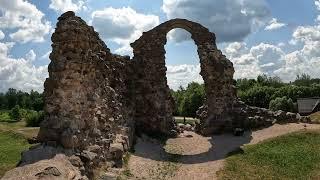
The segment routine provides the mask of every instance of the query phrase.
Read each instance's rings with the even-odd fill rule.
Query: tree
[[[257,84],[257,81],[254,79],[249,79],[246,78],[242,79],[237,79],[236,82],[236,86],[238,90],[243,91],[247,90],[251,88]]]
[[[9,114],[11,118],[11,119],[16,120],[16,121],[21,120],[22,116],[22,113],[19,105],[17,105],[13,108],[12,108],[10,112],[9,113]]]
[[[285,84],[281,81],[280,77],[276,76],[272,77],[268,77],[266,74],[262,74],[257,77],[257,84],[260,86],[267,86],[271,87],[278,88],[284,85]]]
[[[7,109],[7,100],[4,93],[0,93],[0,109]]]
[[[296,80],[294,82],[295,85],[300,86],[310,86],[311,84],[311,79],[310,75],[304,73],[300,75],[297,75]]]
[[[185,90],[183,87],[178,87],[180,88],[176,91],[171,90],[171,93],[175,101],[175,111],[174,115],[177,116],[194,117],[196,116],[196,112],[199,108],[199,107],[203,105],[204,99],[205,97],[204,86],[205,85],[194,82],[193,82],[189,84]]]
[[[44,105],[43,97],[42,94],[41,94],[36,91],[31,90],[30,94],[30,98],[32,103],[32,107],[29,109],[32,109],[38,111],[42,110]]]
[[[17,90],[12,88],[9,88],[5,95],[5,96],[7,100],[7,108],[10,109],[14,108],[15,106],[16,104],[17,106]]]

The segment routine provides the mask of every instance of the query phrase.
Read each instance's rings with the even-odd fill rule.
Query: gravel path
[[[264,129],[252,132],[246,132],[244,136],[240,137],[236,137],[230,134],[218,135],[219,136],[205,137],[201,136],[192,132],[186,132],[182,134],[177,138],[168,140],[165,147],[163,147],[157,142],[146,137],[140,138],[135,146],[135,152],[131,157],[129,161],[128,167],[133,176],[131,179],[142,179],[185,180],[209,180],[216,179],[216,172],[222,168],[223,168],[225,155],[230,152],[246,144],[255,144],[267,139],[293,132],[305,129],[320,129],[320,125],[291,124],[281,125],[276,124],[274,126]]]

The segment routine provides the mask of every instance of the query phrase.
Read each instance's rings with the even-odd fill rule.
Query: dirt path
[[[131,179],[153,179],[190,180],[209,180],[216,179],[216,172],[222,168],[223,168],[225,156],[230,152],[246,144],[254,144],[270,138],[305,129],[320,129],[320,125],[306,125],[306,127],[302,124],[288,124],[284,125],[275,125],[265,129],[252,132],[246,132],[244,136],[238,137],[228,134],[209,137],[203,137],[192,132],[186,132],[178,138],[167,140],[165,148],[155,141],[145,137],[138,139],[135,149],[135,153],[131,157],[129,161],[128,167],[132,175]]]

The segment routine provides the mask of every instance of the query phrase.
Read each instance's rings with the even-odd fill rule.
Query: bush
[[[269,108],[270,109],[274,111],[279,110],[281,110],[289,112],[293,112],[295,111],[294,104],[291,98],[288,98],[285,96],[281,98],[277,98],[275,99],[270,101]]]
[[[39,127],[40,123],[43,121],[44,117],[44,112],[42,111],[36,112],[38,111],[29,111],[26,116],[26,122],[28,127]]]
[[[15,120],[17,121],[22,119],[20,118],[24,117],[22,116],[22,112],[19,105],[16,105],[15,107],[10,110],[9,115],[11,119]]]

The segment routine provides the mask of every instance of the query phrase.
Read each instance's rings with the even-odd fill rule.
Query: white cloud
[[[159,17],[154,15],[148,14],[141,14],[129,7],[125,7],[123,8],[117,9],[110,7],[101,10],[97,10],[92,13],[92,19],[91,23],[104,39],[106,39],[115,42],[122,47],[115,51],[124,55],[127,54],[127,55],[132,53],[132,50],[129,44],[137,39],[141,36],[143,32],[151,29],[159,24]]]
[[[234,62],[235,72],[235,78],[254,78],[261,73],[265,73],[272,76],[276,75],[285,81],[293,81],[298,74],[307,73],[312,77],[319,78],[320,76],[320,23],[318,20],[315,25],[304,26],[300,26],[295,29],[292,35],[292,39],[287,44],[281,43],[274,45],[261,43],[260,45],[249,48],[246,48],[245,43],[231,43],[224,49],[224,53]],[[301,48],[287,54],[283,49],[287,48],[287,45],[293,47]],[[316,0],[315,4],[318,10],[320,10],[320,0]]]
[[[270,20],[268,24],[265,28],[265,30],[271,31],[274,30],[279,29],[283,27],[287,26],[287,24],[279,22],[278,21],[276,18],[272,18],[274,19]]]
[[[177,18],[183,18],[198,22],[209,28],[212,32],[216,33],[218,42],[228,42],[241,41],[254,30],[254,27],[259,27],[264,24],[265,20],[269,17],[269,12],[267,4],[264,0],[254,0],[256,1],[248,0],[203,0],[199,1],[189,0],[164,0],[163,3],[162,9],[167,16],[168,19]],[[183,39],[180,36],[179,40]],[[186,36],[184,39],[189,39]]]
[[[315,0],[315,4],[317,9],[320,10],[320,0]]]
[[[25,58],[12,58],[9,54],[10,49],[14,46],[14,43],[0,43],[0,92],[5,92],[9,88],[13,88],[26,91],[35,90],[42,92],[43,90],[43,85],[44,81],[48,75],[47,70],[47,66],[43,66],[37,67],[31,63],[36,59],[36,55],[32,49],[27,53]]]
[[[54,10],[59,13],[63,13],[67,11],[72,11],[76,12],[81,10],[85,10],[88,8],[85,5],[85,1],[79,0],[75,0],[76,2],[75,4],[74,0],[51,0],[49,7],[50,8]]]
[[[196,82],[203,83],[203,80],[200,74],[200,64],[198,65],[190,65],[184,64],[182,65],[178,65],[172,66],[174,65],[168,65],[167,68],[167,76],[168,84],[171,89],[177,90],[180,86],[185,87],[190,83],[192,82]]]
[[[3,40],[5,38],[5,34],[0,30],[0,40]]]
[[[240,43],[236,42],[237,43],[232,43],[227,46],[224,50],[224,52],[229,59],[234,62],[235,74],[235,78],[254,78],[263,73],[271,76],[275,75],[275,71],[281,68],[284,63],[285,63],[284,59],[285,53],[278,47],[274,45],[262,43],[256,46],[254,46],[249,49],[244,43]]]
[[[279,65],[281,65],[281,63],[285,54],[280,48],[274,45],[262,43],[258,45],[251,48],[250,53],[254,57],[258,60],[258,65],[259,63],[260,67],[268,67],[272,64],[273,68],[278,68]],[[266,70],[265,68],[264,70]]]
[[[36,55],[34,51],[33,50],[32,48],[26,55],[26,59],[28,62],[32,62],[36,60]]]
[[[306,73],[314,77],[320,77],[320,54],[320,41],[319,36],[320,30],[317,26],[309,27],[298,27],[293,34],[293,41],[303,43],[303,48],[287,54],[280,48],[286,47],[282,45],[280,46],[262,43],[249,49],[244,43],[231,43],[224,49],[224,53],[233,61],[235,69],[235,78],[256,78],[260,74],[266,74],[272,76],[278,76],[285,81],[293,81],[298,74]]]
[[[286,62],[284,66],[278,70],[275,71],[275,75],[276,74],[284,80],[287,81],[293,81],[298,74],[306,73],[312,76],[313,77],[319,77],[320,71],[318,67],[320,66],[320,60],[318,59],[307,59],[305,55],[304,55],[302,51],[295,51],[291,53],[290,53],[285,56],[285,60]]]
[[[230,43],[224,50],[227,55],[228,53],[229,58],[239,57],[241,55],[245,53],[248,49],[246,45],[246,43],[240,42],[233,42],[235,43]]]
[[[31,41],[36,42],[40,42],[44,41],[44,36],[50,33],[51,25],[49,21],[43,20],[44,14],[36,8],[36,6],[32,4],[27,1],[21,0],[12,0],[8,1],[0,1],[0,28],[13,30],[14,32],[9,35],[12,40],[23,43],[29,42]]]
[[[40,59],[45,60],[49,60],[49,56],[51,52],[52,51],[49,51],[47,52],[40,57]]]
[[[312,26],[299,26],[293,33],[291,42],[293,42],[295,46],[298,42],[302,44],[302,48],[291,53],[289,53],[285,56],[285,60],[286,64],[282,68],[277,71],[277,74],[284,79],[288,81],[292,81],[296,76],[297,74],[306,73],[313,77],[320,77],[320,25],[316,25]],[[316,3],[320,1],[316,1]]]
[[[180,43],[188,39],[192,40],[191,39],[191,34],[185,30],[177,28],[178,29],[174,29],[168,32],[167,36],[168,40],[172,40],[176,42],[176,43]]]

